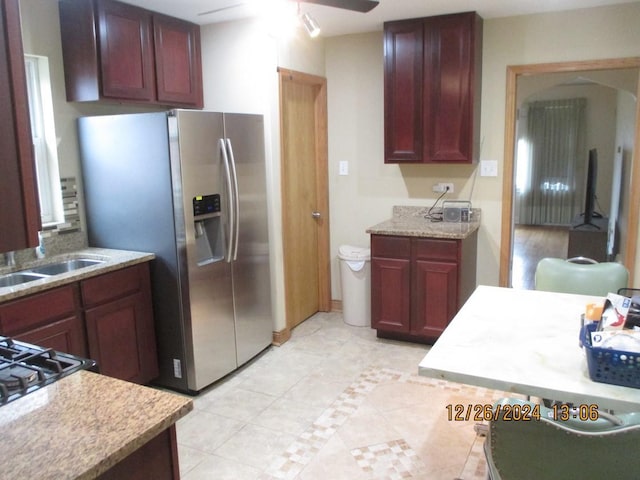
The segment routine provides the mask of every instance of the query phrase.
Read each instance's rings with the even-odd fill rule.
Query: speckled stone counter
[[[175,423],[179,419],[193,409],[191,398],[146,387],[85,371],[80,371],[6,405],[0,407],[0,428],[2,435],[0,442],[0,464],[2,468],[1,478],[54,480],[79,479],[92,479],[103,473]]]
[[[394,206],[393,211],[392,218],[368,228],[366,232],[370,234],[387,235],[456,239],[462,239],[466,238],[478,229],[480,225],[480,209],[472,209],[471,221],[467,223],[451,223],[439,221],[432,221],[425,217],[429,209],[425,207]]]
[[[84,279],[136,264],[152,260],[156,256],[151,253],[119,250],[96,248],[88,248],[71,252],[52,256],[39,260],[29,261],[11,268],[7,267],[0,268],[0,275],[32,268],[71,259],[80,258],[103,260],[103,263],[56,275],[10,287],[0,287],[0,303]]]

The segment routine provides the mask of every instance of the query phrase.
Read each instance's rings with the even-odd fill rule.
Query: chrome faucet
[[[16,265],[15,256],[15,251],[5,252],[6,265],[9,267],[13,267]]]

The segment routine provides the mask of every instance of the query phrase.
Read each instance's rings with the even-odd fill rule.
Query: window
[[[43,227],[50,226],[64,221],[57,152],[57,144],[55,130],[48,58],[32,55],[25,55],[25,65],[30,117],[38,186],[41,215]]]

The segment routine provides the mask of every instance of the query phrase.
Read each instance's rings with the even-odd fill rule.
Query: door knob
[[[316,219],[321,217],[321,213],[320,212],[314,211],[315,212],[311,212],[313,213],[311,214],[313,218],[317,218]]]

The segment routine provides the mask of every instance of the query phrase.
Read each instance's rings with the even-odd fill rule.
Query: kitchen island
[[[469,222],[458,223],[437,221],[440,217],[424,207],[394,206],[392,218],[367,229],[367,233],[371,234],[371,322],[379,337],[427,343],[434,343],[476,287],[477,232],[480,224],[480,210],[473,209]]]
[[[3,478],[72,479],[117,478],[122,480],[135,478],[172,479],[179,478],[175,422],[193,409],[193,403],[189,398],[85,371],[80,371],[14,401],[0,407],[0,428],[3,433],[0,442],[0,462]]]
[[[579,342],[582,315],[588,303],[604,303],[603,297],[487,286],[480,285],[475,291],[419,365],[419,375],[497,390],[569,402],[579,405],[597,404],[600,410],[613,410],[618,413],[640,410],[640,389],[592,381],[590,376],[585,353]]]

